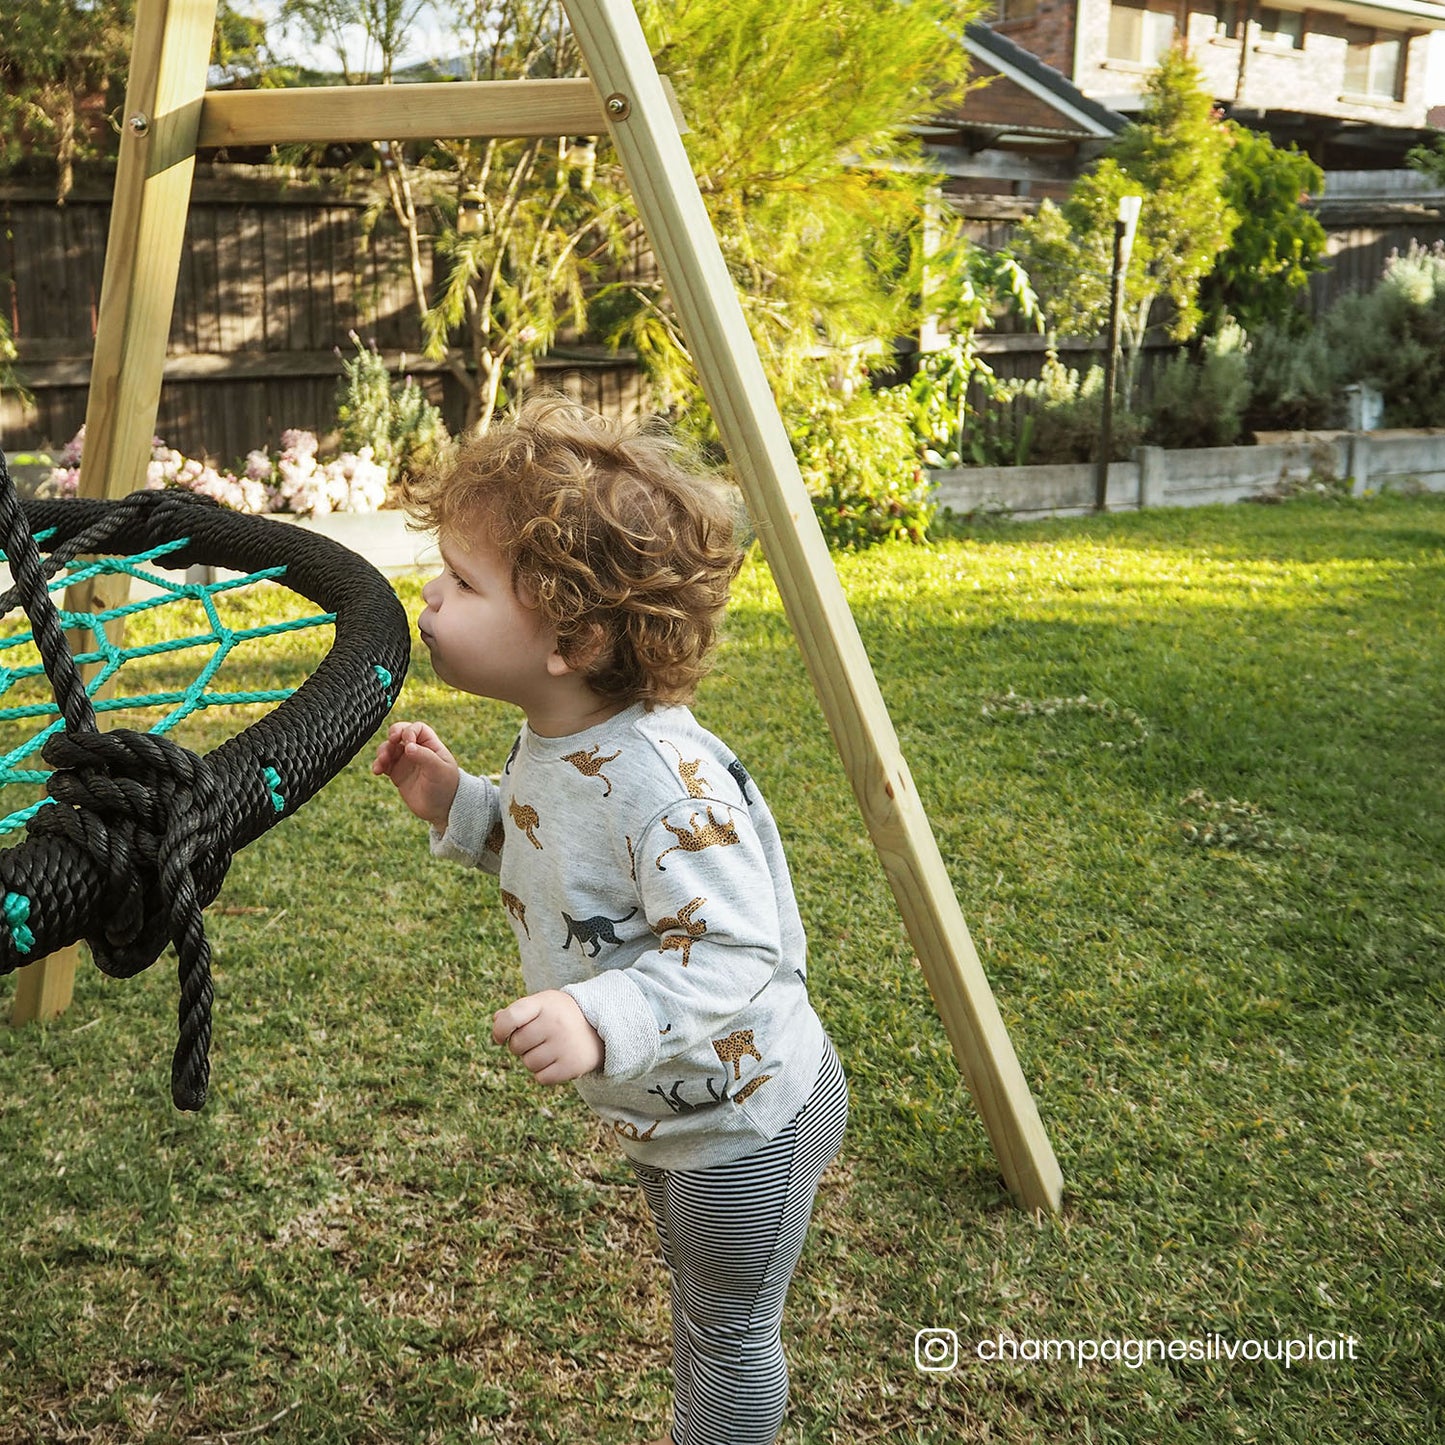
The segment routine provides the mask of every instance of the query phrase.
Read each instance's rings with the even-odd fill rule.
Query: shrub
[[[1247,356],[1248,396],[1243,423],[1252,430],[1311,430],[1327,427],[1336,420],[1340,407],[1335,378],[1335,364],[1324,331],[1318,328],[1299,334],[1288,328],[1264,327],[1250,335]]]
[[[317,460],[318,441],[313,433],[290,429],[282,435],[283,450],[274,460],[265,449],[249,452],[243,472],[237,474],[185,456],[157,437],[153,439],[151,459],[147,466],[146,489],[181,488],[207,496],[235,510],[251,513],[283,512],[315,517],[337,511],[364,513],[378,510],[386,501],[387,477],[365,447],[357,454],[345,453],[323,464]],[[68,497],[77,495],[85,429],[83,425],[62,453],[59,462],[37,489],[37,496]]]
[[[1384,397],[1386,423],[1398,426],[1445,426],[1445,242],[1427,248],[1412,242],[1407,254],[1393,253],[1382,278],[1371,291],[1341,298],[1324,317],[1323,328],[1335,386],[1359,381],[1375,387]]]
[[[366,345],[354,330],[347,334],[357,350],[353,356],[342,358],[343,377],[338,386],[336,400],[340,442],[344,453],[359,455],[368,447],[373,461],[385,471],[388,482],[395,482],[401,475],[417,473],[441,458],[451,440],[440,413],[411,376],[395,382],[374,344]]]
[[[1244,332],[1232,322],[1204,341],[1198,357],[1185,352],[1170,359],[1156,379],[1148,426],[1149,438],[1155,445],[1178,448],[1227,446],[1238,440],[1250,390]]]
[[[1091,462],[1097,459],[1103,416],[1104,370],[1096,364],[1085,373],[1065,366],[1053,351],[1047,354],[1039,379],[998,383],[997,405],[973,416],[971,430],[965,435],[965,449],[979,464],[1012,465]],[[1127,459],[1142,439],[1145,419],[1123,404],[1121,390],[1116,390],[1111,426],[1111,460]]]
[[[794,450],[823,532],[831,547],[855,551],[889,539],[923,543],[935,511],[921,465],[907,399],[900,389],[873,390],[865,381],[846,391],[818,386],[807,408],[795,416],[790,431]]]

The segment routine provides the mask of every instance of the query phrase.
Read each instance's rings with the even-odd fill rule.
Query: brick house
[[[989,245],[999,238],[989,234],[989,222],[1005,223],[1028,213],[1040,197],[1061,197],[1088,162],[1096,158],[1127,123],[1127,117],[1086,94],[1054,66],[994,28],[978,22],[967,26],[964,39],[974,84],[959,110],[939,116],[920,130],[931,164],[945,175],[944,192],[975,225],[976,238]]]
[[[1165,49],[1182,37],[1217,100],[1231,116],[1284,144],[1295,143],[1327,171],[1399,167],[1408,147],[1435,133],[1431,113],[1445,120],[1437,105],[1440,67],[1432,37],[1445,30],[1445,4],[1432,0],[1316,0],[1308,6],[1261,6],[1250,0],[997,0],[991,30],[1055,70],[1090,100],[1122,115],[1137,112],[1143,81]],[[984,121],[990,110],[989,87],[966,101],[964,113]]]

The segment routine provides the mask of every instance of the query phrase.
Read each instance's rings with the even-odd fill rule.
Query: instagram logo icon
[[[915,1367],[920,1371],[940,1373],[954,1370],[958,1359],[958,1337],[953,1329],[934,1328],[918,1330],[914,1343]]]

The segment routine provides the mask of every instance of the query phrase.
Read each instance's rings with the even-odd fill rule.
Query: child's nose
[[[440,581],[440,576],[431,579],[423,588],[421,594],[425,605],[432,608],[435,604],[435,592]]]

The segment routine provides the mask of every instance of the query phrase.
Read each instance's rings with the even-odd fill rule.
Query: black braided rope
[[[48,740],[41,756],[54,767],[46,789],[53,802],[29,819],[26,840],[0,854],[0,889],[31,901],[24,947],[9,928],[0,928],[0,975],[84,938],[101,970],[122,978],[147,968],[173,940],[180,968],[179,1039],[173,1060],[172,1093],[178,1108],[199,1109],[207,1096],[213,988],[202,912],[221,888],[232,855],[313,796],[365,744],[399,695],[410,653],[406,616],[389,584],[368,562],[332,541],[301,528],[229,511],[180,490],[139,492],[119,501],[18,502],[0,454],[0,539],[16,584],[0,597],[0,613],[23,602],[66,728]],[[336,616],[331,650],[293,695],[204,758],[157,734],[115,730],[101,734],[44,583],[71,559],[94,553],[133,554],[185,537],[190,542],[158,564],[168,568],[219,566],[247,573],[284,564],[282,583]],[[43,562],[33,534],[55,528]],[[269,778],[281,778],[281,810]]]

